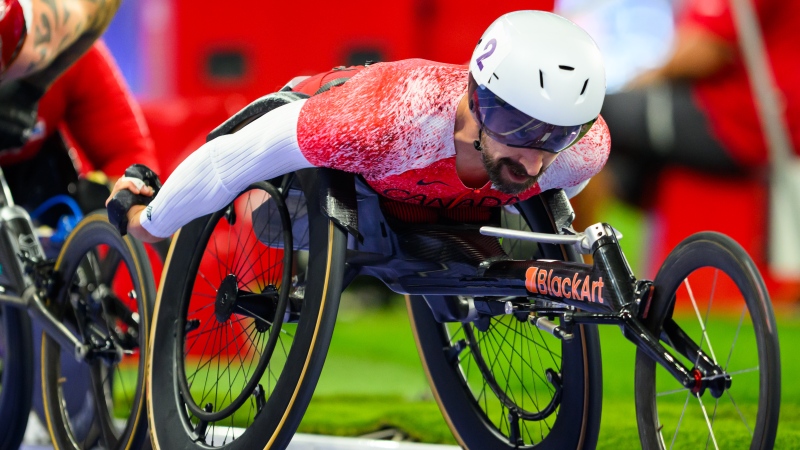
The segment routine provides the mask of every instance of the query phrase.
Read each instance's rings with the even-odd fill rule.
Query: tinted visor
[[[471,99],[473,104],[472,109],[484,132],[499,143],[513,147],[533,148],[555,153],[560,152],[579,140],[592,126],[596,119],[581,125],[567,126],[555,125],[535,119],[518,110],[494,94],[488,89],[478,86],[472,90]]]

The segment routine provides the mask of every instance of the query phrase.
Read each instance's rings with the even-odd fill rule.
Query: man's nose
[[[532,149],[525,149],[518,161],[525,167],[525,169],[529,176],[535,176],[539,174],[543,166],[544,152],[540,150]]]

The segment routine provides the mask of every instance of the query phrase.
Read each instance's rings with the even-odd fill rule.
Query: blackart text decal
[[[525,285],[527,290],[532,293],[546,295],[590,302],[603,303],[602,293],[604,285],[602,277],[600,277],[596,280],[591,280],[590,276],[576,273],[571,276],[553,275],[553,269],[548,270],[535,267],[531,267],[526,270]]]

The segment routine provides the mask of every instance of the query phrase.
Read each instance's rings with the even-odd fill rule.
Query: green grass
[[[314,396],[299,428],[299,432],[348,436],[358,436],[389,427],[400,429],[412,439],[421,442],[456,444],[431,393],[417,353],[402,296],[392,296],[387,307],[377,307],[373,304],[388,295],[386,289],[369,283],[358,283],[359,289],[350,289],[345,293],[330,350]],[[625,339],[616,326],[600,326],[603,363],[603,408],[598,449],[618,450],[640,448],[634,402],[634,382],[635,346]],[[794,381],[800,377],[800,361],[794,357],[794,342],[800,342],[800,316],[791,311],[784,311],[778,315],[778,329],[781,342],[782,388],[781,416],[775,448],[800,448],[800,384]],[[635,273],[642,272],[641,250],[646,237],[636,212],[620,207],[613,211],[612,223],[625,233],[622,245]],[[719,411],[715,427],[721,448],[741,448],[746,438],[724,423],[727,419],[738,424],[738,418],[729,411]],[[740,409],[750,411],[755,407],[756,387],[754,383],[741,383],[743,377],[737,377],[736,394]],[[686,397],[684,393],[665,409],[663,399],[659,404],[661,416],[672,414],[677,422]],[[676,449],[707,448],[702,432],[695,442],[678,442]],[[699,418],[682,421],[681,430],[705,427]],[[743,349],[737,345],[738,352],[754,354],[755,349]]]
[[[299,432],[355,436],[388,427],[399,428],[416,441],[455,444],[430,392],[416,350],[402,299],[394,298],[392,307],[365,312],[348,308],[348,300],[343,300],[344,305],[318,387],[300,427]],[[604,397],[599,449],[618,449],[639,448],[634,401],[634,379],[635,347],[623,337],[617,327],[603,325],[600,329],[603,354]],[[793,356],[792,343],[800,340],[800,319],[786,315],[779,317],[779,331],[782,344],[782,411],[776,448],[800,448],[800,386],[793,382],[800,374],[800,364]],[[719,436],[721,448],[734,448],[742,443],[742,437],[733,433],[723,432]],[[682,442],[679,448],[704,448],[705,440],[695,443]],[[745,410],[755,405],[746,403],[751,394],[744,394],[739,407]],[[684,396],[674,408],[677,415],[682,408]],[[703,426],[685,421],[680,427]],[[717,426],[721,426],[723,420],[719,415]]]
[[[455,443],[432,396],[416,350],[402,298],[393,298],[397,307],[375,310],[365,313],[358,308],[343,308],[339,316],[330,351],[312,401],[300,427],[300,432],[341,435],[359,435],[389,427],[401,428],[416,440],[427,442],[440,442]]]
[[[362,290],[345,294],[328,356],[314,396],[299,428],[299,432],[347,436],[358,436],[386,428],[398,428],[415,441],[434,443],[456,444],[433,398],[419,359],[402,297],[393,296],[388,306],[379,308],[363,306],[386,292]],[[634,380],[635,346],[625,339],[617,326],[600,326],[603,361],[603,409],[598,449],[639,449],[634,400]],[[781,418],[775,448],[800,448],[800,384],[794,382],[800,375],[800,361],[793,356],[795,342],[800,342],[800,316],[788,311],[778,314],[778,329],[781,342],[782,384]],[[724,421],[729,420],[739,426],[738,418],[729,411],[720,410],[714,429],[724,431],[718,434],[720,448],[738,448],[746,438],[736,433],[736,426],[725,426]],[[744,411],[753,410],[756,383],[742,384],[743,376],[736,376],[736,393],[738,406]],[[724,321],[709,325],[714,328],[719,323],[722,329],[713,329],[713,336],[731,332],[737,321]],[[680,394],[670,407],[676,421],[682,409],[686,396]],[[680,442],[675,448],[705,448],[705,440],[701,437],[695,442]],[[700,418],[680,422],[682,431],[704,426]],[[739,338],[737,352],[754,354],[755,350],[740,346],[747,340]],[[659,407],[663,418],[665,405],[660,399]],[[666,375],[666,381],[673,384],[673,380]]]

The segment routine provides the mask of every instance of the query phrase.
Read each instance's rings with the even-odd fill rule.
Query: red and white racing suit
[[[434,207],[502,206],[532,197],[545,190],[559,187],[574,195],[604,166],[610,146],[610,137],[604,121],[600,118],[582,140],[560,154],[535,186],[516,196],[499,192],[489,183],[478,189],[466,187],[456,173],[454,133],[457,106],[467,90],[468,67],[413,59],[367,66],[343,85],[313,97],[285,105],[266,114],[234,134],[220,137],[204,145],[181,163],[140,218],[145,229],[155,236],[166,237],[191,220],[222,208],[251,183],[307,167],[328,167],[362,175],[369,185],[384,196],[397,200]]]
[[[14,170],[14,165],[34,158],[48,138],[63,128],[82,152],[91,169],[100,170],[113,177],[120,177],[127,167],[137,162],[158,171],[158,162],[155,149],[141,111],[129,89],[112,55],[102,41],[96,41],[92,47],[54,82],[39,102],[37,122],[27,143],[21,148],[0,152],[0,165],[7,170]]]

